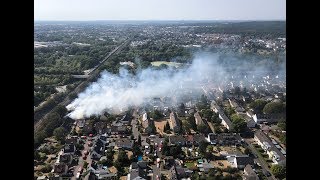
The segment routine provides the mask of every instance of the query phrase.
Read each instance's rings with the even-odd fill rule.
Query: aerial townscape
[[[85,179],[155,180],[196,179],[242,179],[246,180],[263,179],[286,179],[286,73],[285,69],[286,53],[285,21],[212,21],[140,21],[50,22],[35,22],[34,42],[34,178],[38,180]]]

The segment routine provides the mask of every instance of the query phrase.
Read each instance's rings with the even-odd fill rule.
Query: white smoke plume
[[[205,82],[212,81],[218,85],[227,82],[230,76],[227,72],[225,67],[218,63],[219,55],[215,54],[213,55],[204,55],[196,56],[192,63],[182,68],[174,69],[171,68],[158,70],[151,68],[142,70],[134,75],[130,74],[126,69],[121,68],[118,75],[103,71],[100,78],[89,86],[85,91],[79,94],[77,99],[76,99],[66,107],[70,111],[69,116],[73,119],[79,119],[92,116],[90,115],[100,115],[106,112],[112,112],[126,109],[132,106],[142,106],[148,101],[153,98],[168,96],[166,97],[176,96],[177,89],[184,87],[198,87]],[[241,67],[236,67],[236,69],[241,69]]]

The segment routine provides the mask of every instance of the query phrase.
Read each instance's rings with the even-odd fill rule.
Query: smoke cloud
[[[140,70],[135,75],[131,74],[124,68],[120,68],[119,74],[112,74],[106,71],[103,71],[100,78],[87,87],[85,91],[79,94],[77,99],[66,107],[71,112],[67,115],[73,119],[79,119],[89,117],[92,115],[100,115],[106,112],[112,113],[127,109],[133,106],[142,106],[153,98],[167,97],[179,99],[183,94],[183,88],[201,88],[202,85],[207,84],[217,87],[226,88],[231,83],[234,85],[248,86],[248,88],[252,88],[254,83],[256,87],[260,82],[254,81],[255,76],[265,76],[270,74],[270,71],[275,71],[275,69],[269,68],[264,64],[261,66],[234,56],[222,56],[218,54],[205,54],[201,53],[196,55],[191,64],[186,64],[182,67],[176,69],[171,67],[164,69],[159,69],[151,68]],[[273,77],[285,74],[285,65],[280,65]],[[274,62],[274,60],[265,60],[265,61]],[[246,80],[248,83],[241,82]]]

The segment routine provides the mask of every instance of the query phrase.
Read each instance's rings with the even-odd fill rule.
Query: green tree
[[[205,124],[200,124],[197,129],[198,129],[199,132],[205,134],[206,134],[210,131],[208,127],[209,126],[203,125]]]
[[[200,141],[199,145],[199,149],[200,153],[205,154],[207,146],[210,145],[205,141]]]
[[[38,151],[34,151],[34,159],[39,161],[40,159],[40,155]]]
[[[84,161],[83,168],[86,169],[88,165],[88,162],[86,161]]]
[[[213,111],[210,109],[204,109],[203,111],[202,109],[203,117],[206,118],[208,120],[210,120],[211,119],[213,115]]]
[[[151,122],[150,125],[144,130],[149,134],[154,134],[156,132],[156,128],[154,124],[154,123]]]
[[[221,119],[219,118],[219,114],[215,112],[212,112],[211,121],[211,122],[220,124],[221,123]]]
[[[59,127],[55,129],[54,128],[53,135],[55,136],[56,140],[60,141],[64,140],[66,135],[67,135],[67,132],[64,127]]]
[[[277,124],[277,125],[281,130],[286,131],[286,121],[282,120],[284,121],[279,121]]]
[[[130,163],[129,159],[125,151],[124,150],[120,150],[118,156],[118,162],[120,163],[121,167],[123,167],[129,165]]]
[[[229,117],[231,117],[234,113],[235,115],[235,109],[230,106],[228,106],[225,110],[225,114]]]
[[[248,154],[247,155],[251,153],[251,152],[249,148],[245,148],[244,153],[244,154]]]
[[[197,127],[194,116],[192,113],[191,115],[186,118],[187,121],[190,125],[192,129],[196,131],[197,129]]]
[[[266,114],[273,114],[284,113],[285,111],[285,105],[281,102],[271,102],[267,104],[266,104],[264,108],[263,107],[263,112]]]
[[[272,165],[270,169],[272,173],[275,177],[280,178],[282,179],[286,177],[286,168],[284,166],[280,165]]]
[[[263,108],[264,108],[267,103],[268,102],[262,99],[256,99],[256,100],[250,103],[249,107],[253,109],[254,111],[254,112],[258,113],[262,113]]]
[[[134,145],[132,149],[132,150],[134,157],[136,157],[143,154],[142,153],[142,152],[139,145],[135,144]]]
[[[245,131],[247,125],[244,119],[237,119],[232,122],[233,124],[233,128],[236,133],[240,133]]]
[[[48,173],[52,170],[52,166],[50,164],[46,164],[41,170],[42,173]]]
[[[67,113],[67,111],[66,107],[61,105],[57,105],[54,109],[53,111],[59,114],[61,118],[62,117]]]
[[[47,136],[45,132],[43,131],[41,131],[34,134],[34,143],[35,147],[39,146],[43,141],[46,137]]]
[[[157,120],[163,118],[163,114],[158,110],[155,110],[150,113],[152,114],[150,114],[153,119],[153,120]]]
[[[168,121],[167,121],[164,127],[164,132],[170,131],[170,126]]]

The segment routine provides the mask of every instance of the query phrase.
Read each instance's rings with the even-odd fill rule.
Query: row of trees
[[[258,99],[250,103],[249,107],[253,109],[255,113],[262,114],[260,113],[271,114],[278,114],[285,113],[286,109],[286,104],[285,102],[277,101],[272,102],[268,102],[262,99]]]
[[[67,110],[64,106],[58,105],[53,110],[44,120],[43,124],[47,125],[39,129],[41,130],[37,132],[34,132],[34,143],[35,147],[39,146],[43,141],[46,137],[52,136],[55,129],[59,127],[63,122],[67,120],[63,118],[67,112]],[[63,136],[66,134],[64,130],[60,129],[57,129],[55,133],[59,139],[62,139],[62,135]]]

